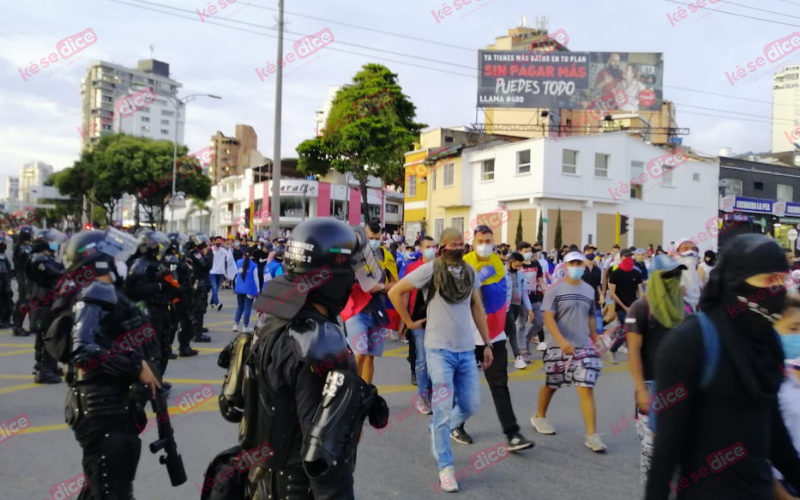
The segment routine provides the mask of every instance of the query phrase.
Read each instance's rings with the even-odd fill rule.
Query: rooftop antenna
[[[148,47],[150,48],[150,54],[152,60],[154,57],[154,46],[152,44]]]

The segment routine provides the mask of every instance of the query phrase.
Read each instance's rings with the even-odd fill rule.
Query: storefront
[[[720,206],[720,215],[723,220],[733,220],[739,223],[730,231],[722,234],[720,244],[723,245],[725,241],[736,234],[747,233],[769,234],[783,247],[790,248],[791,243],[786,234],[792,229],[800,229],[800,203],[787,202],[772,200],[726,196],[721,199]]]

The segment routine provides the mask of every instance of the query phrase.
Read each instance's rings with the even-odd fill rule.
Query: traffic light
[[[627,233],[628,231],[629,216],[620,215],[619,222],[619,234],[622,235]]]
[[[249,207],[246,207],[244,211],[244,223],[243,225],[247,228],[251,227],[250,226],[251,213]]]
[[[84,229],[86,230],[90,230],[92,229],[92,225],[88,223],[86,225],[85,223]]]

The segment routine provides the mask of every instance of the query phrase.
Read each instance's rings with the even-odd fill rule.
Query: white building
[[[29,203],[37,201],[31,197],[31,192],[33,188],[43,186],[48,177],[53,173],[53,166],[40,161],[33,161],[25,164],[20,168],[18,184],[18,199],[24,203]]]
[[[715,224],[718,213],[719,160],[692,158],[674,168],[663,165],[664,157],[672,153],[619,132],[553,139],[536,139],[464,149],[460,204],[470,206],[471,219],[504,207],[508,212],[507,220],[496,233],[496,240],[513,243],[519,216],[527,227],[537,227],[539,213],[545,221],[544,244],[547,249],[554,247],[554,234],[559,208],[561,212],[563,244],[596,244],[604,253],[613,245],[617,213],[629,217],[629,231],[620,238],[620,245],[647,248],[648,244],[666,245],[681,238],[696,237],[701,250],[718,248],[716,238],[708,236],[710,224]]]
[[[6,180],[5,199],[9,201],[17,201],[19,198],[19,177],[7,176]]]
[[[344,87],[338,86],[329,88],[327,100],[323,104],[322,106],[315,111],[315,135],[319,136],[325,127],[334,100],[338,91]]]
[[[800,124],[800,65],[784,66],[783,71],[773,76],[772,107],[772,141],[771,152],[793,151],[795,142],[800,143],[800,139],[795,139],[794,129]]]
[[[122,133],[159,140],[175,141],[179,144],[183,144],[185,117],[185,106],[167,97],[175,95],[183,84],[169,77],[169,64],[152,59],[139,61],[137,69],[129,68],[103,61],[97,61],[92,63],[81,83],[82,116],[79,130],[84,146],[94,144],[106,133]],[[155,95],[155,102],[141,101],[136,111],[126,115],[128,108],[120,108],[129,96],[134,98],[149,87]]]

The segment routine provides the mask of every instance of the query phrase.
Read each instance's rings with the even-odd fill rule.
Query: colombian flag
[[[372,294],[362,290],[359,284],[355,283],[350,292],[350,296],[344,309],[341,313],[341,318],[345,321],[359,313],[368,305],[372,298]],[[380,247],[384,255],[384,261],[380,263],[383,269],[387,271],[388,276],[398,282],[398,272],[395,260],[389,251],[382,247]],[[390,301],[387,300],[387,309],[391,307],[399,322],[399,316],[393,308]],[[390,314],[389,319],[393,320]]]
[[[507,284],[505,278],[505,269],[502,259],[496,254],[492,254],[487,261],[479,262],[476,254],[474,251],[464,256],[464,261],[473,266],[477,272],[477,277],[482,285],[481,289],[484,305],[486,312],[490,340],[494,338],[504,331],[506,318]]]

